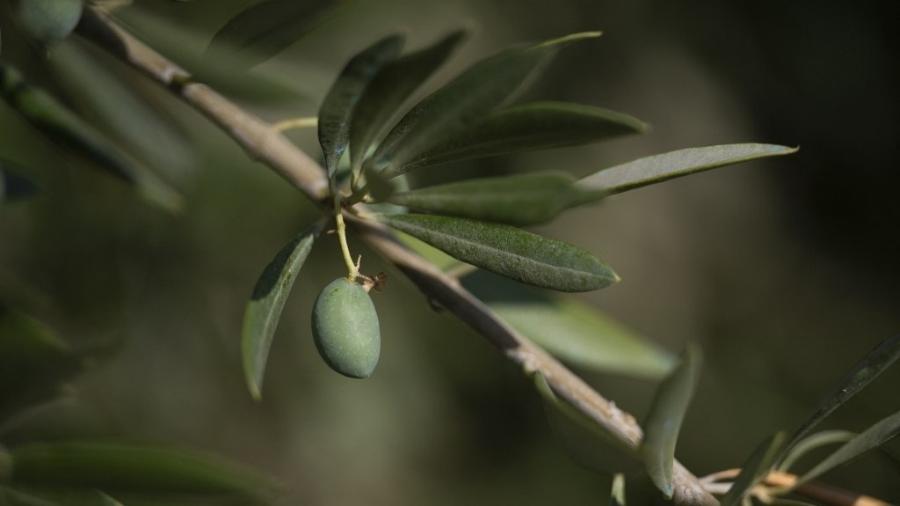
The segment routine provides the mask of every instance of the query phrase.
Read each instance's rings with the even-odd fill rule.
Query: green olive
[[[378,362],[380,354],[380,334],[378,318],[372,300],[362,286],[345,278],[339,278],[327,285],[318,296],[314,306],[312,321],[312,331],[318,351],[328,365],[337,372],[346,376],[356,378],[367,378],[372,374]]]
[[[19,23],[25,32],[33,38],[46,43],[62,40],[69,35],[78,23],[82,14],[83,4],[82,0],[18,0],[16,12]]]

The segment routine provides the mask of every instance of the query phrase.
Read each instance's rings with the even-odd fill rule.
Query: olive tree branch
[[[883,500],[814,481],[797,484],[799,478],[796,474],[778,471],[772,471],[755,487],[757,496],[768,498],[777,493],[789,491],[801,496],[832,506],[890,506]],[[709,489],[724,493],[730,488],[731,484],[719,482],[734,480],[740,473],[741,469],[728,469],[700,478],[701,483]]]
[[[355,225],[369,245],[407,275],[429,299],[444,308],[486,338],[528,374],[540,373],[557,394],[629,447],[637,448],[642,438],[642,430],[632,415],[621,410],[594,390],[557,360],[501,320],[490,308],[461,286],[457,279],[445,274],[398,242],[388,227],[345,211],[343,216]],[[328,195],[328,183],[325,173],[317,163],[283,136],[279,130],[252,114],[245,111],[205,84],[193,81],[189,73],[128,33],[102,12],[88,7],[77,30],[80,34],[167,88],[226,132],[255,160],[269,166],[312,200],[324,205]],[[686,468],[676,461],[674,477],[674,502],[679,505],[694,506],[713,506],[719,503]]]

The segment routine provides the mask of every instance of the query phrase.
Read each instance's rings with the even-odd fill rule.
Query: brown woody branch
[[[757,487],[762,487],[761,495],[769,495],[766,489],[780,491],[789,491],[803,497],[833,506],[890,506],[888,503],[879,499],[814,481],[797,484],[800,477],[791,473],[779,471],[772,471],[765,477]],[[741,469],[729,469],[712,474],[700,480],[706,485],[725,480],[734,480],[740,473]]]
[[[558,361],[501,320],[483,303],[461,286],[456,279],[445,274],[399,243],[387,227],[370,220],[364,220],[348,212],[347,219],[353,223],[370,246],[405,273],[428,298],[447,310],[487,339],[528,374],[540,373],[557,394],[631,448],[637,448],[642,438],[642,430],[634,418],[603,397]],[[229,134],[254,159],[270,167],[314,201],[320,202],[327,197],[328,183],[322,168],[271,125],[242,109],[205,84],[194,82],[189,73],[141,42],[120,27],[102,11],[88,7],[78,29],[80,34],[170,90]],[[719,503],[688,470],[676,461],[674,504],[696,506],[713,506]]]

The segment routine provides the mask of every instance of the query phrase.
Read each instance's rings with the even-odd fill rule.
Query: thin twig
[[[400,269],[431,299],[481,334],[529,374],[539,372],[556,393],[630,447],[636,448],[640,443],[643,432],[634,418],[600,395],[558,361],[506,324],[483,303],[461,286],[457,280],[446,275],[398,242],[387,228],[380,224],[345,213],[345,217],[354,223],[371,246]],[[88,8],[79,29],[79,33],[168,88],[227,132],[246,150],[250,157],[271,167],[314,201],[320,202],[328,195],[328,184],[322,168],[270,125],[243,110],[204,84],[193,82],[188,73],[130,35],[104,14]],[[674,503],[679,505],[710,506],[718,504],[717,500],[702,487],[697,478],[680,464],[676,462]]]
[[[779,471],[772,471],[760,482],[767,487],[783,492],[790,491],[806,498],[818,501],[829,506],[891,506],[888,502],[869,496],[813,481],[807,482],[797,485],[798,476],[791,473]],[[711,474],[700,479],[701,483],[712,492],[719,490],[720,481],[734,480],[740,473],[741,469],[729,469]]]

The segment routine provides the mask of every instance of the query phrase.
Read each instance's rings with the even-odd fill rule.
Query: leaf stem
[[[298,117],[296,118],[291,118],[277,122],[272,125],[272,128],[279,132],[283,132],[292,129],[317,127],[318,123],[318,117]]]

